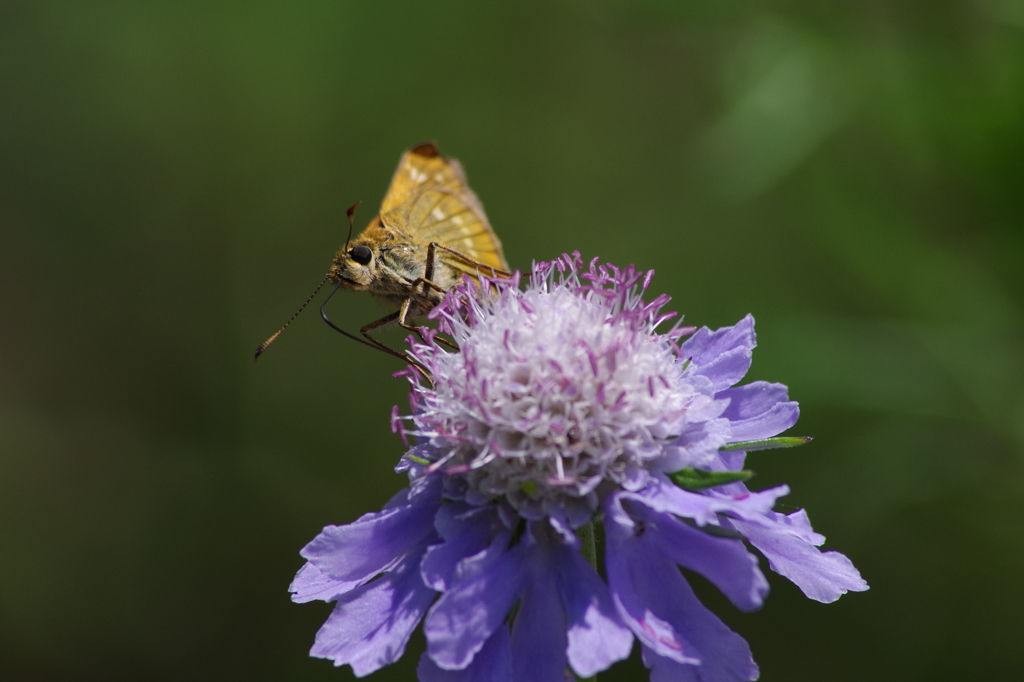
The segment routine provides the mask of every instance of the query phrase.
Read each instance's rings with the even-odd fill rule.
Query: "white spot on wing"
[[[459,216],[453,216],[451,219],[452,222],[457,225],[462,225],[463,223],[463,219]]]
[[[413,167],[410,167],[409,170],[410,179],[415,183],[420,184],[426,181],[427,177],[426,173],[420,171]]]
[[[445,216],[444,212],[439,208],[434,208],[431,213],[432,217],[439,222],[444,220]]]

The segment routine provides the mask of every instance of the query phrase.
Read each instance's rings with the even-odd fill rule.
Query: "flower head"
[[[674,314],[660,312],[669,297],[642,300],[653,275],[593,262],[585,269],[577,254],[537,266],[524,291],[518,278],[459,286],[432,313],[460,349],[455,352],[433,341],[414,343],[410,355],[432,380],[411,371],[413,415],[404,418],[418,442],[399,463],[412,482],[382,510],[344,526],[329,526],[301,552],[308,561],[291,585],[295,601],[336,600],[338,606],[318,634],[312,653],[365,675],[400,658],[413,629],[423,620],[428,647],[418,668],[421,682],[480,679],[523,682],[565,679],[567,668],[585,678],[628,656],[636,639],[654,680],[744,681],[758,677],[748,645],[697,600],[678,567],[700,572],[743,611],[760,607],[768,585],[747,542],[766,556],[772,569],[794,581],[809,597],[826,602],[867,587],[845,555],[816,549],[825,539],[813,532],[804,512],[781,515],[771,509],[786,487],[751,493],[741,481],[745,451],[795,424],[799,410],[782,385],[759,382],[736,386],[749,368],[754,339],[752,317],[718,331],[677,326],[657,332]],[[601,572],[583,557],[580,538],[595,520],[603,525],[605,543]]]

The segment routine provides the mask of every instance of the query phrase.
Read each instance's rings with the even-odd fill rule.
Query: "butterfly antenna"
[[[348,246],[352,236],[355,210],[361,202],[360,200],[348,208],[346,212],[349,224],[349,229],[344,248],[344,252],[348,254]]]
[[[307,306],[317,294],[329,278],[329,274],[320,282],[314,291],[301,306],[281,328],[258,347],[255,352],[254,361],[258,360],[260,356],[269,346],[294,320]]]

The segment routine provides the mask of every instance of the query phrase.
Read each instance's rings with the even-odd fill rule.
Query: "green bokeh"
[[[402,149],[428,138],[462,161],[516,267],[569,250],[658,271],[655,284],[694,325],[722,326],[754,312],[760,341],[751,378],[786,382],[804,410],[796,433],[816,436],[809,447],[754,455],[755,487],[791,483],[786,509],[806,506],[816,527],[856,562],[873,589],[822,607],[773,574],[773,593],[760,613],[740,614],[703,586],[707,601],[750,642],[766,681],[1011,679],[1019,675],[1019,639],[1024,630],[1024,324],[1024,4],[1018,0],[671,2],[667,0],[522,2],[92,2],[33,0],[0,6],[0,550],[0,678],[15,680],[348,680],[352,673],[305,655],[328,605],[290,605],[285,587],[302,562],[296,551],[322,527],[379,508],[404,482],[390,470],[403,448],[387,427],[391,405],[406,401],[394,359],[348,342],[307,313],[254,367],[251,353],[312,291],[344,235],[344,208],[362,199],[361,223],[373,212]],[[384,312],[355,294],[336,299],[334,318],[352,330]],[[418,650],[371,680],[411,680]],[[636,660],[600,680],[643,680]]]

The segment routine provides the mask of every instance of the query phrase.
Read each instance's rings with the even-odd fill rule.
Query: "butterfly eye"
[[[366,245],[358,245],[351,248],[348,255],[356,262],[362,265],[368,265],[372,259],[372,252]]]

